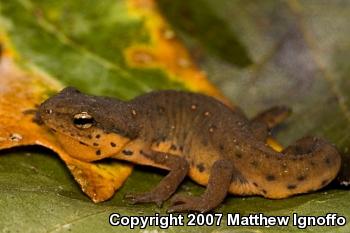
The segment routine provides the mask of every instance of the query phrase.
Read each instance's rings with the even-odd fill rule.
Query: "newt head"
[[[110,98],[86,95],[71,87],[64,89],[59,93],[43,102],[38,109],[38,118],[51,130],[65,150],[73,157],[86,161],[93,161],[108,157],[119,152],[135,135],[135,126],[130,122],[126,113],[128,106],[125,102]]]

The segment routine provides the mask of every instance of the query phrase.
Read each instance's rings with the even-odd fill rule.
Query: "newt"
[[[55,135],[60,143],[71,156],[82,161],[92,162],[106,158],[128,161],[135,164],[146,165],[170,171],[153,189],[144,193],[129,194],[124,197],[132,203],[145,203],[152,202],[160,205],[172,196],[168,212],[176,212],[193,211],[206,212],[214,209],[224,200],[228,193],[236,195],[260,195],[266,198],[275,199],[285,198],[293,195],[310,192],[323,188],[335,178],[340,168],[341,158],[335,146],[320,137],[303,137],[280,152],[274,150],[265,143],[271,129],[282,122],[289,114],[290,110],[286,107],[274,107],[259,114],[250,121],[239,108],[233,110],[214,98],[201,94],[170,90],[150,92],[128,101],[124,101],[109,97],[86,95],[70,86],[42,103],[38,110],[38,117]],[[179,194],[172,195],[187,175],[198,184],[206,186],[204,193],[198,197]]]

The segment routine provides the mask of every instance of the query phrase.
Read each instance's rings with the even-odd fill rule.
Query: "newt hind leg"
[[[251,121],[251,127],[256,137],[257,138],[263,141],[266,141],[269,135],[269,132],[274,128],[285,121],[290,115],[291,114],[291,110],[289,107],[285,106],[276,106],[268,109],[257,114]]]
[[[128,194],[124,197],[128,200],[133,204],[140,203],[145,203],[154,202],[160,207],[165,200],[169,199],[170,196],[175,192],[177,188],[187,175],[189,169],[189,165],[185,158],[179,156],[173,155],[166,153],[154,151],[148,150],[150,151],[143,151],[142,154],[149,159],[156,163],[168,168],[170,171],[167,176],[162,179],[158,185],[148,192],[136,194]]]
[[[171,200],[171,206],[168,210],[169,213],[174,212],[195,211],[202,212],[206,212],[211,210],[215,208],[223,201],[226,196],[231,182],[234,175],[234,169],[231,161],[225,160],[218,160],[212,166],[208,184],[206,190],[202,195],[197,197],[193,197],[181,194],[175,195]]]

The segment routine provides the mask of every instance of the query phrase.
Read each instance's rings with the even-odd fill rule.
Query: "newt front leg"
[[[189,165],[185,158],[170,154],[166,153],[149,150],[142,151],[142,155],[143,155],[157,164],[167,167],[170,171],[167,176],[164,177],[158,185],[148,192],[137,194],[128,194],[124,197],[127,199],[133,204],[140,203],[146,203],[153,202],[160,206],[166,200],[175,192],[177,188],[187,175],[189,169]]]

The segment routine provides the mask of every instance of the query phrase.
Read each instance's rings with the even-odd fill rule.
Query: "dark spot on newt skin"
[[[288,186],[287,184],[287,189],[292,190],[296,188],[297,186],[293,184],[289,184]]]
[[[88,138],[91,139],[92,139],[92,136],[91,135],[87,135]]]
[[[235,155],[238,159],[241,159],[242,158],[242,154],[240,152],[236,152]]]
[[[267,194],[267,191],[264,189],[260,190],[265,194]]]
[[[170,148],[170,150],[177,150],[177,149],[176,145],[172,144]]]
[[[96,156],[97,154],[98,156],[101,155],[101,150],[97,150],[96,152]]]
[[[200,163],[201,164],[197,164],[196,166],[199,171],[199,172],[203,172],[205,169],[204,164]]]
[[[116,147],[116,144],[113,142],[112,142],[109,144],[113,147]]]
[[[326,158],[324,159],[326,160],[324,160],[327,165],[330,165],[331,161],[328,157]]]
[[[125,149],[127,150],[123,150],[122,153],[125,155],[129,156],[133,155],[133,151],[129,150]],[[140,153],[143,154],[142,150],[141,149]]]
[[[95,137],[98,139],[101,137],[100,133],[99,135],[98,133]]]
[[[94,142],[93,145],[94,146],[99,146],[99,144]]]
[[[311,160],[310,163],[310,165],[314,167],[316,165],[314,161]]]
[[[256,187],[260,186],[255,182],[253,182],[253,185]]]
[[[179,146],[180,153],[181,152],[183,152],[183,146]]]
[[[219,147],[219,149],[223,151],[225,149],[223,144],[220,144]]]
[[[269,175],[265,175],[267,176],[265,177],[267,181],[272,181],[276,180],[276,177],[274,175],[270,174],[267,174]]]
[[[299,175],[297,178],[298,181],[304,181],[306,178],[306,176],[304,175]]]
[[[76,134],[70,133],[70,136],[74,137],[75,135]]]

